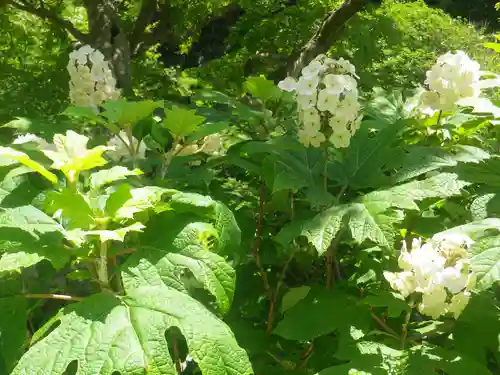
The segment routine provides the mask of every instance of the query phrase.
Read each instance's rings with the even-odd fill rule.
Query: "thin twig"
[[[328,254],[326,257],[326,288],[329,289],[330,289],[333,283],[332,270],[333,272],[333,258],[332,254]]]
[[[437,122],[436,125],[439,126],[440,124],[441,119],[443,111],[441,110],[440,109],[438,116]]]
[[[84,298],[82,297],[76,297],[67,295],[51,294],[26,294],[22,295],[26,298],[31,299],[49,299],[62,300],[80,302],[84,300]]]
[[[262,181],[260,183],[259,206],[259,210],[257,220],[257,226],[255,234],[254,244],[252,248],[252,253],[255,259],[256,264],[259,270],[259,274],[263,282],[265,293],[271,298],[271,288],[270,288],[267,276],[261,262],[260,253],[259,253],[261,241],[261,237],[263,226],[263,221],[265,198],[265,187]]]
[[[125,249],[117,252],[113,255],[111,256],[114,258],[124,255],[133,253],[137,251],[137,249],[135,248],[128,248],[130,249]]]
[[[404,350],[405,348],[408,331],[407,326],[408,326],[411,315],[410,312],[406,311],[405,313],[404,322],[402,327],[401,342],[401,350]]]
[[[180,360],[179,352],[178,347],[177,340],[175,337],[173,340],[173,353],[176,370],[179,375],[182,371],[182,368]]]
[[[374,313],[372,311],[371,315],[374,320],[387,332],[399,338],[399,335],[381,319]]]
[[[294,246],[287,261],[284,266],[282,270],[275,290],[272,294],[270,299],[270,303],[267,322],[266,333],[269,336],[273,328],[274,316],[276,307],[277,299],[279,295],[279,292],[284,282],[285,277],[289,266],[294,256],[295,252],[295,246]]]
[[[330,245],[326,258],[325,264],[326,270],[326,288],[329,289],[332,287],[333,281],[333,269],[335,264],[336,278],[340,280],[340,271],[337,263],[336,256],[337,248],[340,242],[341,238],[341,230],[339,230],[335,238]],[[340,201],[347,188],[347,185],[343,185],[340,190],[336,198],[338,204]]]
[[[290,254],[280,274],[275,291],[270,295],[269,302],[270,303],[269,308],[267,320],[266,334],[269,335],[273,327],[274,317],[277,299],[279,295],[279,292],[284,282],[288,268],[294,256],[297,246],[294,239]],[[290,195],[290,199],[291,219],[293,220],[295,216],[294,199],[293,193],[291,191]]]
[[[336,198],[337,198],[337,204],[338,202],[339,204],[340,200],[346,191],[348,186],[347,185],[343,185],[340,190]]]

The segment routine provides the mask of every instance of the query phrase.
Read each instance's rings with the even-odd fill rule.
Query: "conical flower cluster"
[[[426,79],[425,83],[429,90],[422,93],[420,97],[420,108],[423,113],[430,115],[437,111],[442,111],[451,112],[459,105],[461,100],[478,98],[481,93],[481,89],[500,86],[500,80],[496,79],[481,80],[481,77],[493,73],[481,72],[479,63],[473,60],[464,52],[459,50],[454,53],[449,52],[439,57],[434,65],[426,73]]]
[[[298,115],[301,125],[298,131],[299,141],[307,147],[318,147],[328,138],[333,145],[338,148],[348,147],[351,138],[359,128],[362,118],[359,113],[361,108],[359,101],[355,68],[349,61],[342,59],[336,60],[329,58],[324,55],[318,55],[309,65],[302,69],[302,73],[298,81],[289,76],[278,84],[283,91],[295,91],[298,110]]]
[[[456,320],[469,302],[471,289],[475,286],[476,276],[470,269],[467,257],[467,250],[473,242],[467,235],[457,233],[436,234],[428,243],[422,244],[420,239],[415,239],[409,252],[404,242],[398,262],[399,266],[403,271],[398,273],[384,272],[384,276],[393,288],[406,298],[413,293],[421,293],[421,301],[418,306],[419,311],[424,314],[436,319],[445,314],[452,314]]]
[[[98,106],[106,100],[117,100],[120,96],[120,92],[116,88],[116,81],[114,77],[109,64],[105,59],[104,55],[100,51],[96,50],[86,45],[70,53],[67,69],[70,75],[70,101],[77,106],[90,107],[97,111]]]

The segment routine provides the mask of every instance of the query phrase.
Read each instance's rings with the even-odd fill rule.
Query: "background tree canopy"
[[[120,84],[131,95],[133,87],[137,94],[159,97],[182,94],[192,84],[208,84],[216,88],[237,91],[246,76],[262,74],[281,80],[309,43],[312,53],[329,50],[339,57],[349,58],[357,66],[366,87],[381,86],[413,87],[418,82],[435,57],[448,49],[463,48],[489,69],[498,64],[498,56],[481,44],[492,39],[485,31],[493,31],[497,25],[492,1],[471,2],[463,1],[455,2],[453,7],[446,1],[424,3],[420,1],[317,0],[301,1],[294,0],[186,1],[175,0],[113,1],[50,1],[14,0],[5,2],[0,11],[0,26],[4,31],[0,37],[1,118],[6,120],[14,116],[54,115],[65,106],[67,95],[66,56],[76,42],[89,43],[98,48],[112,61]],[[449,8],[464,20],[446,14]],[[305,60],[310,58],[304,53]]]

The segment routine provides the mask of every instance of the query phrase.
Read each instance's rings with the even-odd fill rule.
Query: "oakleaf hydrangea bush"
[[[288,77],[276,84],[262,77],[249,77],[244,86],[247,94],[236,98],[207,88],[193,93],[188,105],[164,101],[122,99],[111,66],[100,51],[85,45],[69,55],[70,106],[63,114],[73,120],[73,128],[54,134],[17,131],[11,143],[0,149],[0,372],[13,375],[62,374],[136,375],[141,374],[307,374],[313,375],[496,374],[500,368],[498,282],[500,278],[500,207],[498,203],[498,143],[495,126],[498,108],[486,89],[498,86],[495,73],[481,71],[478,64],[461,51],[445,53],[427,73],[425,90],[406,100],[401,93],[379,91],[362,105],[356,69],[348,60],[319,55],[303,68],[298,79]],[[446,129],[450,138],[432,129]]]

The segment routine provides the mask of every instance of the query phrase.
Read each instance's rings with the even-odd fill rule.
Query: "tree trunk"
[[[119,87],[125,96],[132,95],[131,64],[131,60],[130,41],[124,29],[120,26],[121,22],[111,1],[107,0],[98,1],[94,0],[86,0],[85,4],[87,12],[89,27],[89,34],[91,46],[101,51],[104,55],[106,60],[110,62]]]

